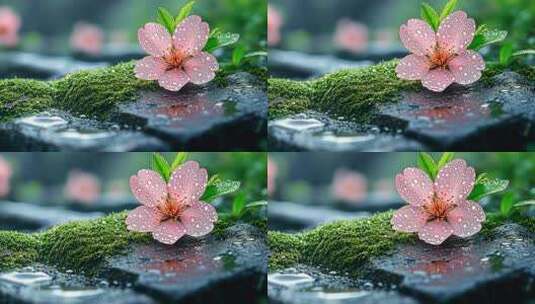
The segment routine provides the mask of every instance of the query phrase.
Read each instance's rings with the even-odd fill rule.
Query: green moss
[[[280,118],[294,114],[301,113],[311,108],[312,107],[311,100],[313,94],[313,90],[309,82],[299,82],[283,79],[268,79],[268,86],[269,114],[270,119],[275,119]]]
[[[23,233],[8,231],[0,231],[0,271],[6,271],[14,268],[28,265],[34,263],[38,258],[39,239],[32,235]]]
[[[54,93],[54,89],[46,82],[26,79],[9,79],[7,80],[0,80],[0,121],[7,121],[11,119],[23,116],[27,114],[35,113],[51,108]]]
[[[56,89],[55,102],[55,106],[61,109],[70,111],[76,114],[82,114],[102,118],[106,118],[110,110],[118,103],[131,101],[135,99],[139,90],[156,88],[155,82],[141,80],[136,78],[134,73],[135,61],[119,64],[111,67],[80,71],[72,73],[53,83]]]
[[[518,212],[514,212],[511,216],[508,217],[504,216],[500,213],[486,213],[486,220],[483,224],[481,232],[484,236],[490,237],[492,236],[494,229],[508,222],[513,222],[525,227],[529,232],[535,233],[535,218],[533,217],[523,215]]]
[[[295,235],[269,231],[268,234],[268,244],[271,254],[269,260],[269,271],[275,271],[290,267],[298,263],[301,259],[302,244],[301,235],[295,233]]]
[[[106,258],[121,253],[129,244],[139,242],[148,242],[152,239],[149,234],[131,232],[126,229],[125,220],[128,212],[122,212],[113,214],[94,220],[73,222],[58,226],[41,233],[40,238],[42,244],[39,251],[40,258],[44,263],[49,264],[56,265],[62,268],[71,269],[77,271],[85,271],[88,275],[96,274],[105,261]]]

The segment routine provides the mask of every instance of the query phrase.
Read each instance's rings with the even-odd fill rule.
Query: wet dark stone
[[[268,125],[269,133],[269,145],[271,149],[282,151],[391,151],[410,151],[425,150],[425,146],[413,140],[396,133],[394,129],[383,128],[383,130],[377,127],[360,125],[349,121],[345,121],[343,117],[338,119],[334,119],[325,114],[311,111],[299,114],[281,119],[270,121]]]
[[[435,93],[425,90],[418,93],[406,93],[400,102],[392,104],[386,104],[379,109],[376,121],[378,125],[404,129],[404,135],[425,143],[436,149],[457,149],[481,151],[488,151],[525,149],[528,142],[535,138],[535,131],[532,125],[535,118],[535,108],[533,104],[535,97],[535,89],[534,84],[515,72],[506,72],[492,78],[492,86],[486,86],[482,81],[470,86],[453,85],[442,93]]]
[[[32,204],[1,201],[0,204],[0,230],[34,231],[43,229],[66,222],[78,220],[93,219],[103,215],[102,213],[96,212],[86,213],[72,211],[59,207],[49,207]]]
[[[336,56],[344,60],[361,61],[371,61],[376,62],[386,61],[399,58],[402,58],[408,55],[407,50],[400,48],[375,48],[358,54],[345,51],[339,51]]]
[[[75,117],[67,113],[59,111],[52,111],[17,119],[7,123],[0,124],[0,148],[6,151],[95,151],[117,152],[138,151],[169,151],[169,146],[157,138],[141,133],[140,131],[122,130],[120,126],[100,122],[91,119]]]
[[[238,73],[228,77],[228,86],[221,87],[214,82],[201,86],[189,85],[179,92],[175,93],[162,90],[155,92],[142,92],[138,102],[119,104],[114,120],[122,124],[135,125],[143,128],[146,133],[156,136],[171,144],[173,149],[197,149],[221,151],[241,149],[260,150],[266,138],[267,110],[267,97],[265,91],[265,85],[256,77],[247,73]]]
[[[267,257],[267,247],[265,243],[265,233],[252,226],[245,224],[239,224],[227,229],[221,239],[211,235],[201,239],[186,238],[171,246],[166,245],[155,242],[149,245],[140,245],[132,247],[126,254],[114,258],[109,261],[109,268],[104,274],[110,281],[131,282],[135,290],[149,295],[165,303],[255,303],[265,297],[266,291]]]
[[[523,303],[535,296],[535,291],[532,286],[534,278],[535,250],[533,234],[517,224],[506,224],[496,229],[490,239],[481,234],[467,239],[456,238],[448,240],[440,246],[434,246],[419,242],[409,245],[400,245],[392,255],[373,260],[372,264],[376,272],[375,278],[386,278],[399,282],[401,291],[419,298],[423,303]]]

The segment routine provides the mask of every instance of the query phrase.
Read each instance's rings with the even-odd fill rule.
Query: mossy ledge
[[[8,231],[0,231],[0,271],[5,271],[37,263],[57,266],[61,269],[68,269],[91,276],[98,274],[108,257],[121,254],[130,244],[155,242],[148,233],[141,233],[131,232],[126,229],[125,219],[127,215],[126,211],[118,213],[114,213],[104,217],[92,220],[71,222],[66,224],[59,225],[43,232],[31,234]],[[227,220],[219,220],[213,232],[217,235],[222,235],[224,230],[235,223]]]
[[[36,113],[48,109],[52,106],[55,89],[48,83],[34,80],[33,80],[8,79],[4,80],[0,80],[0,121],[6,121],[18,117],[22,115]]]
[[[306,110],[315,110],[349,118],[359,122],[368,122],[376,106],[381,103],[398,101],[403,91],[418,91],[422,89],[420,82],[400,80],[396,75],[395,69],[400,60],[396,59],[368,67],[343,70],[335,72],[314,80],[304,81],[298,81],[275,78],[268,79],[268,95],[270,103],[270,118],[279,118],[302,112]],[[510,69],[522,75],[531,81],[535,80],[535,67],[516,63],[508,68],[494,64],[489,64],[480,81],[487,86],[492,85],[492,77]]]
[[[359,276],[369,260],[374,257],[387,255],[394,249],[397,244],[417,241],[417,237],[413,234],[402,233],[394,231],[391,227],[390,220],[394,211],[382,212],[369,218],[353,220],[339,221],[323,225],[310,231],[295,234],[291,234],[269,231],[268,236],[268,243],[271,253],[269,261],[269,269],[273,272],[299,264],[304,264],[345,273],[355,277]],[[485,236],[492,237],[492,230],[509,221],[512,221],[522,225],[532,232],[535,232],[535,219],[528,217],[517,215],[508,219],[496,214],[489,214],[482,231]]]

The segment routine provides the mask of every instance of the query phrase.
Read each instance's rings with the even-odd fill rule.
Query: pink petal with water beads
[[[133,210],[129,213],[126,219],[127,229],[131,231],[142,232],[152,232],[160,223],[162,218],[162,214],[156,208],[152,208],[144,206],[140,206]]]
[[[461,200],[462,201],[458,201],[457,206],[460,207],[464,208],[470,211],[471,212],[471,216],[475,218],[478,222],[484,222],[486,219],[486,215],[481,205],[473,201]]]
[[[480,79],[482,75],[481,71],[485,70],[485,64],[484,60],[480,54],[471,50],[469,50],[455,57],[451,60],[448,63],[449,68],[455,78],[455,82],[465,85],[473,83]]]
[[[212,55],[205,52],[201,52],[196,56],[188,59],[183,63],[183,67],[184,71],[188,74],[190,78],[192,83],[197,84],[203,84],[209,82],[215,78],[215,71],[219,70],[219,65],[216,58]]]
[[[462,11],[458,11],[449,15],[441,24],[437,33],[438,44],[440,48],[449,52],[449,54],[459,54],[466,50],[472,41],[473,41],[476,29],[475,21],[473,19],[469,19],[466,13]]]
[[[205,45],[208,39],[210,31],[208,24],[202,21],[201,17],[193,15],[186,18],[177,28],[173,36],[173,44],[176,49],[181,51],[185,54],[190,56],[194,56],[201,52]]]
[[[394,214],[391,220],[391,224],[393,225],[393,229],[403,232],[418,232],[426,223],[428,219],[428,214],[420,207],[408,205],[409,206],[405,206],[394,212]]]
[[[162,222],[162,223],[154,229],[153,233],[153,237],[160,242],[166,244],[171,245],[175,243],[182,237],[186,234],[186,230],[182,224],[173,219]]]
[[[167,199],[167,186],[159,174],[151,170],[140,170],[137,175],[132,176],[130,179],[130,184],[131,190],[134,195],[139,202],[148,207],[156,207],[162,203]]]
[[[402,79],[409,80],[419,80],[423,78],[428,72],[430,68],[429,60],[425,57],[412,54],[402,59],[396,68],[396,72],[398,77]]]
[[[144,50],[152,56],[161,57],[165,56],[169,51],[172,45],[171,35],[169,33],[162,25],[155,23],[148,23],[143,27],[139,29],[138,34],[139,43]]]
[[[184,226],[187,234],[196,237],[204,236],[212,231],[214,227],[213,223],[201,210],[193,208],[188,208],[181,214],[180,220]]]
[[[445,221],[436,219],[432,221],[425,224],[419,232],[418,235],[420,239],[430,244],[435,245],[439,245],[447,239],[454,232],[450,224]]]
[[[457,159],[450,162],[443,167],[438,174],[435,183],[435,189],[437,197],[442,201],[449,204],[454,204],[461,201],[464,201],[473,189],[475,181],[475,171],[472,167],[467,167],[465,160]]]
[[[447,218],[448,222],[453,229],[453,234],[462,237],[467,237],[471,236],[475,234],[481,230],[481,224],[473,214],[471,210],[462,206],[458,206],[452,210],[448,213]]]
[[[425,22],[421,20],[415,19],[410,19],[407,25],[402,25],[400,29],[400,36],[401,40],[405,47],[413,53],[420,56],[425,56],[430,54],[434,51],[436,44],[436,39],[435,34],[432,28]]]
[[[169,183],[169,191],[171,196],[178,201],[184,201],[190,204],[199,200],[199,199],[204,193],[206,186],[208,175],[206,169],[200,167],[196,161],[187,161],[172,173]]]
[[[136,63],[135,72],[136,77],[140,79],[149,80],[158,80],[166,71],[169,65],[160,57],[149,56],[144,58]]]
[[[165,72],[158,80],[160,86],[170,91],[178,91],[184,87],[190,80],[188,75],[180,69],[173,69]]]
[[[444,69],[438,68],[428,72],[422,79],[422,85],[432,91],[437,92],[442,92],[449,86],[453,83],[455,79],[452,73]]]
[[[433,184],[429,177],[422,170],[415,168],[406,168],[404,171],[396,176],[395,181],[396,188],[403,200],[414,206],[420,206],[432,202],[434,191]]]
[[[213,222],[216,222],[218,219],[218,214],[214,206],[211,205],[200,201],[196,201],[192,203],[191,204],[191,208],[196,209],[201,213],[208,219]]]

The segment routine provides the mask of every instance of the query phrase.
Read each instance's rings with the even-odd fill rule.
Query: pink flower
[[[73,32],[71,35],[71,46],[74,50],[93,55],[97,55],[101,53],[104,41],[104,34],[101,28],[97,27],[99,26],[81,22],[75,25]]]
[[[365,177],[361,174],[357,172],[351,171],[344,169],[339,169],[335,172],[331,188],[332,194],[334,198],[343,201],[347,202],[356,203],[360,202],[366,197],[367,193],[367,182]]]
[[[136,77],[146,80],[158,80],[161,87],[171,91],[178,91],[189,82],[196,84],[203,84],[215,79],[215,72],[220,68],[216,58],[211,54],[202,51],[207,42],[210,32],[209,25],[202,21],[201,17],[193,15],[185,19],[176,29],[172,38],[169,33],[162,25],[154,23],[148,23],[138,31],[138,36],[141,47],[151,56],[146,57],[138,62],[135,69]]]
[[[9,193],[10,189],[10,180],[12,173],[11,165],[7,162],[4,158],[0,157],[0,197],[4,197]]]
[[[64,192],[66,197],[71,200],[82,203],[92,203],[98,200],[100,196],[101,192],[101,186],[98,178],[95,176],[89,173],[74,170],[69,173],[68,179],[65,188]]]
[[[342,49],[355,53],[359,53],[367,49],[368,43],[368,30],[366,26],[360,23],[345,18],[338,21],[334,39],[335,43]]]
[[[21,26],[21,21],[19,16],[10,8],[5,6],[0,8],[0,45],[4,45],[9,47],[13,47],[17,45],[19,41],[19,35],[18,33]]]
[[[276,190],[276,179],[278,171],[278,167],[276,163],[270,158],[268,158],[268,162],[267,181],[267,187],[268,195],[271,195],[270,196],[274,194]]]
[[[416,168],[406,168],[402,173],[397,175],[395,180],[397,191],[409,205],[397,210],[391,220],[393,229],[404,232],[417,232],[420,239],[430,244],[439,245],[452,234],[461,237],[469,237],[480,231],[482,223],[485,219],[485,213],[480,205],[466,199],[474,187],[475,179],[475,172],[472,167],[468,167],[464,160],[456,159],[447,164],[440,170],[434,183],[424,172]]]
[[[476,27],[474,20],[469,18],[464,11],[457,11],[446,18],[440,26],[436,34],[426,22],[416,19],[409,20],[407,25],[402,25],[400,29],[400,36],[403,43],[413,54],[409,55],[401,60],[396,69],[397,74],[399,78],[409,80],[421,80],[424,87],[436,92],[442,92],[454,82],[465,85],[473,83],[480,79],[485,66],[485,62],[479,53],[467,49],[474,38]]]
[[[218,218],[218,214],[213,206],[200,201],[207,185],[207,169],[200,168],[198,163],[194,161],[188,161],[173,172],[167,185],[159,174],[151,170],[140,170],[137,175],[130,177],[130,187],[137,200],[143,205],[131,211],[126,220],[128,230],[140,232],[151,232],[155,239],[165,244],[173,244],[186,234],[196,237],[203,236],[211,232]]]
[[[281,37],[280,29],[283,23],[283,20],[281,15],[279,11],[270,5],[268,5],[268,46],[272,46],[276,45],[280,43]]]

